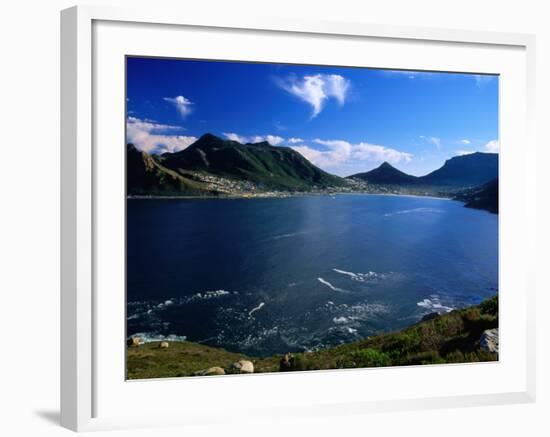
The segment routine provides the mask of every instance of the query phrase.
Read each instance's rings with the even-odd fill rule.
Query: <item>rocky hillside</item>
[[[139,339],[131,339],[127,352],[127,378],[132,379],[247,373],[336,369],[364,367],[376,367],[490,361],[498,360],[498,297],[496,296],[478,305],[440,315],[434,313],[425,317],[422,321],[401,331],[371,337],[359,341],[309,353],[286,354],[267,358],[256,358],[190,342],[169,342],[140,344]]]

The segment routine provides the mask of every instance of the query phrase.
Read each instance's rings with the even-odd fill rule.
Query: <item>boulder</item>
[[[487,330],[483,332],[480,338],[480,345],[481,349],[487,352],[494,353],[499,353],[499,338],[498,327],[493,329]]]
[[[170,345],[169,342],[165,341],[162,341],[161,343],[160,341],[159,348],[169,348]]]
[[[130,346],[134,346],[136,347],[143,343],[142,342],[141,338],[137,336],[131,336],[127,341],[127,345]]]
[[[253,373],[254,371],[254,366],[252,362],[247,360],[240,360],[237,362],[233,363],[230,367],[230,368],[233,372],[234,373]]]
[[[284,371],[291,371],[293,366],[294,358],[293,354],[289,353],[287,353],[281,358],[280,362],[280,366],[279,371],[283,372]]]
[[[195,372],[194,373],[195,376],[204,376],[221,375],[225,375],[225,371],[223,368],[219,367],[210,367],[210,368],[202,370]]]

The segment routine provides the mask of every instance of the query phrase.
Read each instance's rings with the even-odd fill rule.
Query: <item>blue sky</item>
[[[153,153],[182,150],[206,132],[243,142],[268,141],[273,145],[292,147],[324,170],[343,176],[372,169],[386,161],[409,174],[422,175],[440,167],[449,157],[476,151],[498,152],[498,77],[467,74],[415,72],[358,68],[140,58],[127,58],[127,140],[143,150]]]

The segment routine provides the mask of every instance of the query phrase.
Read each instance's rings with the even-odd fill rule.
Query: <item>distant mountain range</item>
[[[217,196],[221,195],[254,196],[264,196],[273,193],[310,192],[348,192],[434,194],[463,199],[473,205],[480,202],[492,206],[483,209],[495,209],[493,200],[486,200],[494,194],[494,187],[486,184],[498,178],[498,155],[480,152],[451,158],[440,168],[424,176],[418,177],[404,173],[386,162],[371,171],[356,174],[343,178],[328,173],[315,166],[299,153],[289,147],[273,146],[266,142],[244,144],[234,141],[222,139],[211,134],[205,134],[184,150],[174,153],[165,153],[159,156],[140,151],[131,144],[127,144],[127,195],[132,196]]]
[[[447,160],[442,167],[424,176],[418,177],[409,175],[398,170],[386,162],[374,169],[368,172],[355,174],[347,177],[361,180],[373,184],[407,185],[446,187],[469,187],[482,185],[498,177],[498,154],[477,152],[472,154],[457,156]]]

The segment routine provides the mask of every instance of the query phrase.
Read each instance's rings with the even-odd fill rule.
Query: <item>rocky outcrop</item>
[[[140,337],[136,336],[131,336],[127,341],[127,345],[136,347],[143,343],[143,342]]]
[[[162,341],[161,343],[160,341],[159,348],[169,348],[170,345],[169,342],[165,341]]]
[[[480,340],[480,345],[481,349],[487,352],[492,353],[499,353],[499,331],[497,327],[493,329],[487,330],[482,333]]]
[[[252,362],[247,360],[240,360],[237,362],[233,363],[230,367],[231,373],[254,373],[254,366]]]
[[[194,376],[206,376],[221,375],[225,375],[225,371],[223,368],[219,367],[210,367],[210,368],[198,371],[194,373]]]

